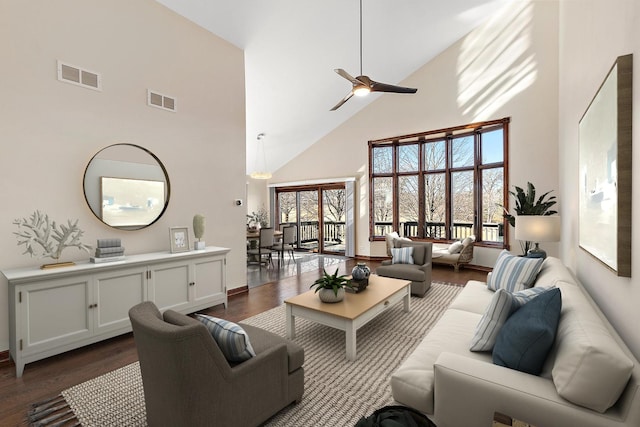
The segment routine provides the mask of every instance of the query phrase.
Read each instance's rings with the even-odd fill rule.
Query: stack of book
[[[97,246],[95,252],[95,256],[90,258],[91,262],[96,263],[110,262],[123,260],[125,259],[124,252],[124,248],[121,244],[121,239],[111,238],[113,239],[97,239]]]

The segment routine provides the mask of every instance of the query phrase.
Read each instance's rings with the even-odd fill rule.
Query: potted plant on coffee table
[[[338,276],[338,267],[333,275],[329,275],[324,268],[323,271],[323,276],[316,280],[309,288],[315,288],[315,292],[318,293],[320,300],[327,303],[333,303],[342,301],[344,297],[345,287],[351,288],[352,286],[350,280],[344,275]]]

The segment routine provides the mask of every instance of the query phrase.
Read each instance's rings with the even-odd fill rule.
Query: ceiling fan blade
[[[417,88],[411,88],[394,85],[387,84],[374,81],[371,81],[370,87],[372,92],[377,92],[400,93],[417,93]]]
[[[340,107],[346,102],[353,96],[353,92],[349,92],[340,102],[333,107],[330,111],[334,111],[338,109]]]
[[[334,69],[335,72],[355,85],[360,85],[363,83],[358,80],[342,69]]]

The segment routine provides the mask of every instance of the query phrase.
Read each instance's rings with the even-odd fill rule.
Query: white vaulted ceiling
[[[267,166],[270,171],[276,170],[320,139],[379,96],[408,96],[412,95],[377,94],[362,98],[353,98],[336,111],[328,111],[350,91],[351,85],[332,70],[342,68],[354,76],[360,75],[359,44],[359,0],[156,0],[174,11],[245,51],[247,173],[253,167],[256,138],[259,133],[266,133]],[[363,0],[363,73],[380,82],[397,84],[485,20],[507,2],[518,0]]]

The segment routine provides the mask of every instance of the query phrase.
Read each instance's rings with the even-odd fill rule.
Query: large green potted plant
[[[528,182],[526,191],[515,185],[515,192],[509,191],[515,200],[515,211],[516,215],[511,215],[505,210],[504,216],[508,221],[511,226],[515,227],[515,223],[517,216],[524,215],[552,215],[558,212],[550,208],[557,203],[555,196],[549,196],[552,191],[549,191],[543,194],[536,199],[536,191],[535,187],[532,183]],[[520,244],[524,255],[528,252],[531,246],[532,242],[528,241],[521,241]]]
[[[323,275],[312,284],[309,288],[315,288],[315,292],[318,293],[320,300],[324,302],[331,303],[342,301],[344,297],[345,287],[352,288],[351,281],[344,275],[338,276],[338,267],[335,272],[335,273],[330,276],[323,267]]]

